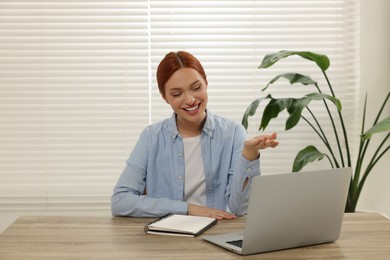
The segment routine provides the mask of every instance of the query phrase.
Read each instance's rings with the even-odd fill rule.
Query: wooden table
[[[345,215],[340,239],[333,243],[319,245],[246,256],[240,256],[202,240],[202,236],[194,238],[189,238],[153,235],[146,235],[143,230],[144,225],[154,219],[101,217],[37,216],[24,216],[19,218],[7,229],[0,236],[0,260],[15,259],[170,259],[211,259],[215,260],[224,259],[279,259],[283,258],[294,259],[335,258],[366,259],[390,259],[390,220],[377,213],[350,213]],[[242,229],[246,218],[240,218],[235,220],[227,220],[219,221],[216,225],[203,234],[216,234],[226,232],[234,232]]]

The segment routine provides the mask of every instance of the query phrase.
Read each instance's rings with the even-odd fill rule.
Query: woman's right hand
[[[224,219],[233,219],[237,218],[236,215],[229,213],[225,211],[198,205],[189,203],[188,208],[188,215],[198,216],[202,216],[215,218],[219,220]]]

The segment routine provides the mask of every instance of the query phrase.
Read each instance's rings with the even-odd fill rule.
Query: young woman
[[[112,212],[113,216],[156,217],[172,213],[214,217],[218,219],[231,219],[246,213],[248,201],[250,183],[253,177],[260,174],[259,150],[277,146],[276,134],[262,135],[246,140],[246,132],[243,126],[225,118],[214,115],[207,109],[208,97],[207,91],[208,81],[201,63],[191,54],[183,51],[168,53],[160,63],[157,70],[157,81],[161,96],[174,109],[172,117],[147,127],[142,133],[127,162],[126,166],[115,187],[112,199]]]

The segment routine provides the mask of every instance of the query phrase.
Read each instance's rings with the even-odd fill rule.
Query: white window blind
[[[142,128],[148,124],[148,1],[27,1],[0,2],[0,183],[0,210],[79,210],[83,211],[108,209],[112,188],[122,169],[124,161]]]
[[[306,50],[327,54],[331,60],[329,75],[338,96],[342,99],[349,129],[356,127],[359,96],[359,1],[344,0],[314,1],[118,1],[52,1],[20,1],[0,2],[0,211],[109,211],[112,189],[124,166],[125,162],[141,131],[147,124],[156,122],[171,115],[171,109],[160,97],[155,79],[155,70],[159,62],[168,51],[186,50],[196,55],[204,65],[209,81],[209,109],[214,113],[240,122],[245,109],[253,99],[263,94],[259,90],[278,73],[293,71],[309,74],[321,84],[325,83],[319,70],[310,62],[291,57],[266,70],[256,69],[266,54],[283,50]],[[272,121],[267,132],[278,130],[281,144],[278,149],[262,153],[262,170],[264,174],[289,171],[296,152],[308,144],[318,142],[316,137],[305,125],[287,133],[283,131],[283,120]],[[279,83],[270,90],[275,95],[299,95],[307,92],[307,88],[293,90],[288,84]],[[257,134],[260,112],[256,118],[251,119],[249,136]]]

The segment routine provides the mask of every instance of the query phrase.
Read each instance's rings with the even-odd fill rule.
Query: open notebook
[[[151,234],[168,235],[183,236],[194,237],[200,234],[215,224],[216,224],[217,220],[215,218],[195,216],[183,215],[173,214],[169,214],[161,218],[146,225],[144,229],[146,233]]]

